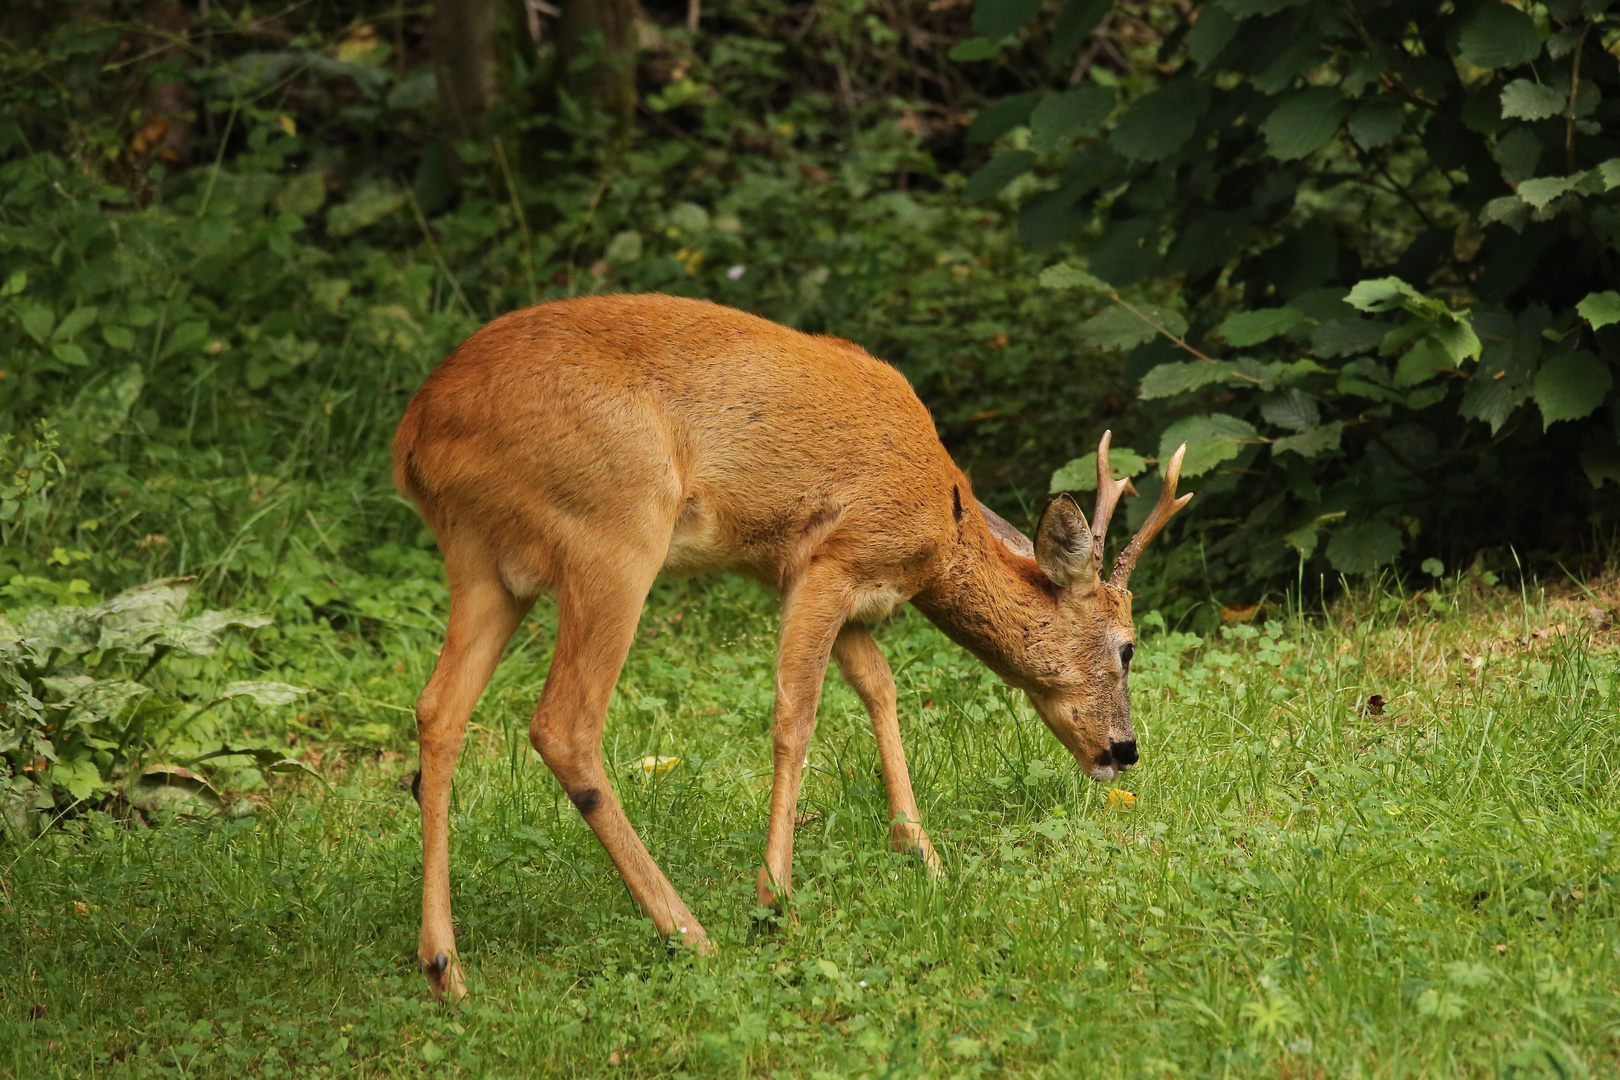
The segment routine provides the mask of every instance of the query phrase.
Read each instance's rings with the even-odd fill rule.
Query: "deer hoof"
[[[436,998],[453,1003],[458,1002],[466,996],[466,989],[459,963],[448,952],[440,951],[430,960],[425,959],[420,961],[423,972],[427,977],[432,991]]]

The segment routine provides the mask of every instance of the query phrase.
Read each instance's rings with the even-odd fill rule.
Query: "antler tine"
[[[1124,589],[1142,551],[1174,514],[1192,498],[1193,492],[1176,498],[1176,488],[1186,446],[1185,442],[1175,451],[1166,468],[1164,484],[1154,508],[1135,536],[1117,559],[1109,579],[1109,585]]]
[[[1101,438],[1097,452],[1098,486],[1092,525],[1094,539],[1093,552],[1100,574],[1105,536],[1112,516],[1120,496],[1129,483],[1128,477],[1115,482],[1112,477],[1109,455],[1111,439],[1111,430],[1106,430]]]

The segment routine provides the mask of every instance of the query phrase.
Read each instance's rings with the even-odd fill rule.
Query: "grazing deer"
[[[442,547],[451,595],[446,642],[417,706],[424,877],[420,961],[438,995],[465,993],[451,923],[448,865],[448,791],[467,722],[510,636],[542,590],[554,590],[559,605],[559,636],[529,737],[660,932],[706,949],[705,932],[646,850],[611,788],[600,750],[607,707],[651,586],[658,574],[734,569],[760,580],[783,595],[773,720],[774,778],[759,902],[773,907],[789,897],[795,807],[828,659],[833,658],[870,713],[887,788],[893,846],[939,866],[915,804],[900,736],[895,681],[867,626],[906,600],[1028,698],[1090,778],[1107,782],[1138,760],[1126,682],[1135,642],[1127,581],[1143,548],[1190,496],[1175,497],[1181,450],[1169,461],[1159,502],[1103,581],[1103,538],[1126,481],[1112,479],[1105,432],[1098,451],[1098,494],[1091,524],[1067,494],[1046,506],[1033,542],[981,504],[939,440],[929,414],[900,372],[847,341],[805,334],[711,303],[658,295],[578,297],[504,315],[473,335],[433,372],[409,404],[393,445],[396,484],[415,500]]]

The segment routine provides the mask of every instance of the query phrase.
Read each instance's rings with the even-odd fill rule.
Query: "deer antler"
[[[1124,589],[1142,551],[1173,515],[1192,498],[1192,492],[1176,498],[1176,488],[1186,445],[1182,444],[1172,456],[1165,471],[1164,484],[1154,508],[1135,536],[1118,557],[1109,578],[1109,584],[1117,588]],[[1099,488],[1099,508],[1103,496]],[[1099,462],[1103,460],[1100,453]]]
[[[1112,430],[1104,431],[1097,450],[1098,485],[1094,514],[1092,520],[1093,542],[1093,556],[1100,576],[1103,557],[1104,540],[1111,518],[1121,494],[1129,484],[1129,477],[1116,481],[1112,477],[1109,455]]]

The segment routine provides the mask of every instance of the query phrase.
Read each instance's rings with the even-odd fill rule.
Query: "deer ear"
[[[1035,557],[1034,545],[1021,531],[998,515],[983,503],[979,501],[978,506],[992,534],[1002,545],[1015,554],[1031,559]]]
[[[1064,494],[1051,501],[1041,516],[1034,545],[1036,560],[1041,569],[1054,584],[1061,588],[1095,582],[1098,570],[1092,557],[1093,536],[1080,508],[1069,495]]]

